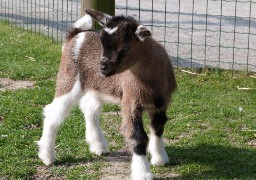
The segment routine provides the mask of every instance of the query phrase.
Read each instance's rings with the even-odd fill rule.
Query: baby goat
[[[131,17],[116,16],[112,17],[106,14],[93,10],[89,9],[85,11],[90,15],[86,15],[75,23],[72,31],[70,32],[66,42],[63,47],[61,61],[57,79],[55,98],[51,104],[47,105],[44,109],[44,120],[43,135],[38,143],[39,147],[39,158],[47,165],[51,165],[55,159],[55,140],[58,129],[68,115],[72,107],[80,101],[80,107],[86,119],[86,140],[90,147],[90,151],[98,156],[109,152],[109,148],[101,129],[99,119],[100,110],[103,103],[108,102],[120,104],[123,118],[121,130],[129,144],[133,154],[131,168],[131,176],[133,180],[153,179],[149,163],[146,157],[146,151],[149,140],[149,151],[151,155],[151,164],[156,165],[165,165],[169,161],[164,147],[163,136],[164,126],[167,120],[166,110],[172,94],[176,87],[174,72],[167,53],[161,45],[149,36],[151,36],[150,31]],[[150,128],[150,141],[143,127],[142,112],[147,111],[151,119]],[[92,21],[91,16],[104,28],[100,33],[88,31],[92,25]]]

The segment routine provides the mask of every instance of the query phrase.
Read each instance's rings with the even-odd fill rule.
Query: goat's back
[[[59,96],[65,94],[71,90],[77,77],[80,80],[83,91],[92,90],[96,90],[102,92],[111,96],[120,97],[120,88],[118,85],[119,75],[112,76],[107,78],[100,75],[99,70],[99,65],[101,57],[102,52],[102,48],[99,35],[97,32],[89,31],[85,31],[83,32],[79,32],[71,37],[69,38],[63,47],[61,61],[57,79],[56,94],[55,96]]]

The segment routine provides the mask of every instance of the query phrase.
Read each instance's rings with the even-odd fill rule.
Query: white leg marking
[[[86,94],[82,99],[80,103],[80,107],[81,109],[84,114],[86,122],[86,140],[90,147],[90,151],[95,154],[97,155],[101,155],[109,152],[109,150],[107,142],[103,134],[100,126],[99,117],[101,110],[101,104],[102,104],[98,96],[98,94],[92,91],[90,91],[86,93]]]
[[[52,103],[44,107],[44,115],[45,117],[44,122],[43,133],[41,139],[37,143],[39,147],[38,157],[39,155],[39,157],[43,162],[46,166],[53,164],[53,163],[55,159],[55,145],[56,135],[58,130],[60,126],[64,121],[65,117],[67,117],[73,105],[75,105],[80,98],[81,96],[81,87],[79,78],[77,78],[73,88],[69,93],[64,95],[60,97],[55,98]]]
[[[154,178],[154,177],[150,170],[150,166],[148,160],[145,155],[141,155],[133,154],[132,160],[131,171],[132,169],[131,179],[134,180],[153,180]]]
[[[169,159],[167,154],[165,150],[163,139],[163,137],[160,137],[156,136],[154,132],[151,132],[150,136],[149,147],[149,151],[151,155],[151,164],[154,165],[164,165],[168,163],[169,163]]]

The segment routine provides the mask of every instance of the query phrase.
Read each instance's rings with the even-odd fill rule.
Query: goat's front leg
[[[146,156],[146,150],[148,142],[148,137],[145,131],[144,131],[142,119],[142,109],[139,105],[133,104],[128,104],[126,103],[122,105],[122,107],[123,121],[121,129],[128,142],[131,147],[133,155],[132,159],[131,170],[131,176],[132,180],[152,180],[154,177],[150,170],[150,166],[148,160]]]
[[[170,162],[167,154],[165,150],[163,138],[162,136],[164,131],[164,126],[167,120],[166,111],[164,110],[162,111],[150,111],[149,113],[151,120],[151,126],[150,130],[151,130],[150,136],[149,147],[149,151],[151,155],[151,164],[154,165],[164,165]]]

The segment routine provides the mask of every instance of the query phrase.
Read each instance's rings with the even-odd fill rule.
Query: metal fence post
[[[81,5],[80,16],[83,16],[85,13],[85,9],[90,8],[96,10],[98,10],[110,15],[115,15],[115,0],[79,0],[81,1]],[[95,22],[94,21],[93,28],[94,29],[100,29],[100,26]]]

